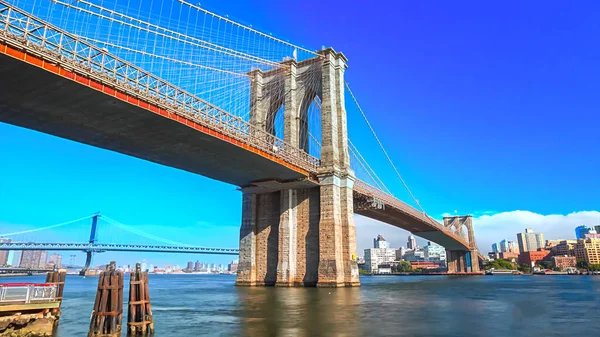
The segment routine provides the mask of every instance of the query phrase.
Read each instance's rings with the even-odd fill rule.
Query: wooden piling
[[[135,271],[130,276],[130,287],[128,311],[128,336],[146,336],[154,334],[154,328],[152,312],[148,286],[148,276],[147,272],[142,272],[139,263],[137,263]]]
[[[102,272],[99,277],[97,292],[91,319],[88,337],[117,337],[121,336],[122,326],[123,293],[124,281],[122,272],[116,270],[116,264],[113,260],[107,267],[106,271]]]
[[[66,278],[66,270],[53,270],[52,272],[48,272],[46,276],[46,283],[50,283],[58,285],[57,286],[56,300],[63,302],[62,301],[64,289],[64,286]]]

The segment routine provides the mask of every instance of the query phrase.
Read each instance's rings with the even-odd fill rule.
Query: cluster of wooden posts
[[[88,337],[121,337],[122,329],[123,296],[124,276],[123,272],[116,269],[116,262],[111,262],[104,271],[100,274],[97,292],[91,319]],[[154,329],[148,286],[147,272],[142,272],[138,262],[135,272],[131,273],[130,282],[130,291],[128,313],[128,325],[127,332],[128,336],[142,336],[153,335]]]

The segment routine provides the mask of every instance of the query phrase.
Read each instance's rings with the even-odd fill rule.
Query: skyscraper
[[[503,239],[505,240],[500,241],[500,252],[504,253],[507,252],[508,252],[508,244],[507,240]]]
[[[499,253],[500,251],[498,247],[498,243],[494,243],[493,245],[492,243],[492,251],[495,253]]]
[[[592,228],[589,227],[585,225],[580,225],[575,228],[576,239],[583,239],[585,238],[585,234],[589,234],[592,229]]]
[[[514,253],[519,253],[520,251],[519,252],[518,244],[514,244],[516,243],[513,241],[508,241],[507,244],[507,252]]]
[[[200,271],[201,269],[201,264],[198,260],[195,262],[194,271]]]
[[[410,235],[408,238],[407,245],[407,249],[414,250],[416,247],[416,242],[414,236]]]
[[[520,253],[532,251],[537,251],[537,249],[544,248],[544,244],[545,244],[544,240],[543,233],[534,233],[532,228],[527,228],[524,233],[517,233],[517,239],[519,246]]]
[[[194,267],[194,265],[192,261],[188,261],[187,264],[186,270],[189,271],[193,271]]]
[[[599,235],[600,233],[600,225],[596,225],[595,227],[594,225],[594,228]]]

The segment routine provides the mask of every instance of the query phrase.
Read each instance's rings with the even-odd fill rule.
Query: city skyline
[[[600,163],[600,158],[588,155],[600,146],[592,121],[598,108],[595,89],[586,79],[600,73],[597,65],[600,49],[589,44],[598,33],[595,19],[582,7],[565,14],[549,5],[522,4],[519,11],[487,4],[440,4],[436,7],[409,3],[363,6],[352,3],[314,3],[323,9],[306,15],[310,5],[299,8],[290,3],[240,4],[231,8],[211,0],[204,4],[217,12],[226,10],[231,17],[316,49],[327,43],[349,57],[347,76],[371,121],[411,189],[429,215],[438,220],[445,214],[472,214],[478,246],[487,247],[497,239],[531,226],[551,238],[564,238],[574,224],[599,224],[600,220],[595,192],[600,188],[595,169]],[[0,228],[8,229],[49,225],[101,211],[125,223],[148,230],[154,234],[196,245],[237,247],[241,217],[241,195],[234,186],[126,156],[0,123],[1,176],[0,185]],[[367,248],[374,234],[381,233],[392,242],[405,243],[409,233],[357,216],[357,251]],[[408,203],[412,201],[382,156],[374,152],[364,154],[395,195]],[[379,18],[364,25],[348,24],[345,19],[359,13]],[[474,13],[492,13],[514,23],[500,31],[495,28],[496,18]],[[460,137],[447,137],[446,128],[458,124],[465,130]],[[573,58],[571,46],[584,46],[588,52]],[[356,43],[356,36],[370,40],[368,48]],[[401,43],[388,44],[390,30]],[[341,10],[347,14],[331,17],[324,13]],[[427,24],[413,21],[415,17],[428,17]],[[276,17],[268,14],[274,7],[283,15]],[[563,158],[551,166],[546,163],[553,157]],[[544,129],[538,126],[541,111],[544,115]],[[445,165],[448,157],[464,158]],[[428,136],[423,138],[422,125],[427,125]],[[390,62],[378,62],[383,55],[391,58]],[[555,136],[557,128],[561,130],[560,140]],[[134,260],[125,253],[121,259]]]

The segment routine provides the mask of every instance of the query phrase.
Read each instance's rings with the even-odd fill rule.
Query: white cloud
[[[504,212],[498,213],[491,215],[483,215],[473,219],[476,238],[479,248],[485,253],[491,250],[491,244],[505,239],[509,240],[516,241],[516,233],[522,232],[527,228],[531,228],[536,232],[540,232],[544,233],[544,239],[574,239],[575,235],[574,228],[579,225],[596,225],[600,224],[600,212],[596,211],[584,211],[574,212],[566,215],[558,214],[543,215],[527,211],[516,210],[518,211]]]
[[[532,228],[537,232],[544,232],[544,239],[575,239],[574,228],[579,225],[600,225],[600,211],[584,211],[574,212],[566,215],[558,214],[543,215],[527,211],[516,210],[515,211],[495,213],[490,215],[491,211],[481,212],[476,212],[475,215],[482,214],[473,218],[476,239],[479,247],[484,254],[491,250],[491,244],[506,239],[516,241],[516,233],[522,232],[527,228]],[[363,256],[363,249],[372,247],[373,239],[379,234],[383,235],[386,240],[390,242],[392,247],[406,246],[407,237],[410,233],[396,227],[371,219],[356,215],[355,220],[357,235],[357,256]],[[425,241],[417,237],[418,245],[424,245]],[[450,216],[446,212],[443,216]]]

